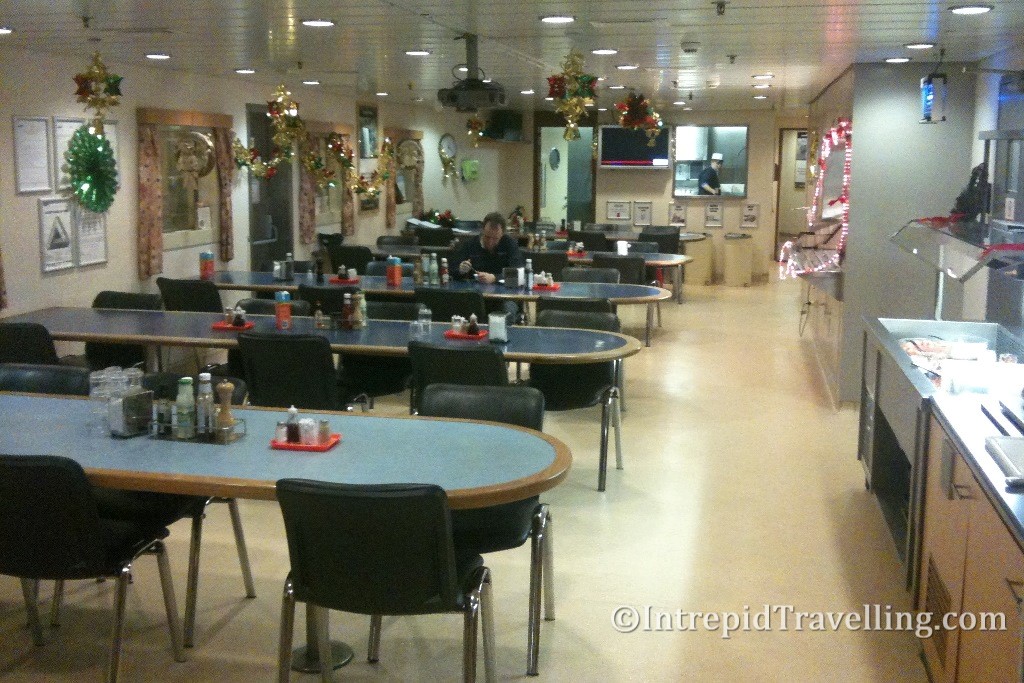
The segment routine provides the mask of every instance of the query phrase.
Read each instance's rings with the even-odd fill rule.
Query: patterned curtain
[[[139,124],[138,129],[138,208],[137,263],[139,280],[145,280],[154,275],[162,272],[163,258],[163,201],[161,167],[161,153],[156,126],[151,124]]]
[[[234,254],[233,235],[232,187],[235,174],[235,167],[232,149],[232,130],[225,128],[213,128],[214,146],[219,189],[219,256],[221,261],[226,262],[232,260]]]
[[[385,184],[384,194],[385,196],[385,229],[389,231],[395,229],[396,209],[396,184],[397,160],[393,154],[389,159],[386,169],[380,171],[389,173],[389,179]]]
[[[0,253],[0,311],[8,306],[2,261],[2,253]]]
[[[414,182],[412,214],[415,218],[421,216],[424,210],[423,177],[424,179],[424,154],[421,141],[417,140],[418,151]]]
[[[300,182],[299,187],[298,209],[299,217],[298,225],[299,231],[299,240],[301,244],[313,244],[316,239],[316,217],[315,213],[317,190],[313,176],[300,161],[298,165]],[[304,145],[309,149],[316,149],[317,145],[313,135],[308,133]]]

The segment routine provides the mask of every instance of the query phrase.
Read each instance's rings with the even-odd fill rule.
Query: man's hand
[[[491,284],[495,283],[497,279],[495,275],[487,272],[477,272],[477,278],[478,282],[487,284]]]
[[[471,262],[467,259],[460,263],[458,267],[459,267],[459,272],[464,275],[469,273],[473,268]]]

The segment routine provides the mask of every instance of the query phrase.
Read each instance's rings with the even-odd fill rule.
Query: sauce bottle
[[[290,330],[292,326],[292,316],[291,297],[289,292],[285,291],[278,291],[275,295],[275,325],[277,330]]]
[[[345,293],[342,308],[342,330],[353,330],[353,319],[354,315],[352,297],[350,293]]]
[[[447,258],[442,258],[440,268],[440,285],[449,285],[449,275],[448,262]]]
[[[196,436],[195,421],[195,398],[193,392],[191,377],[181,377],[178,384],[178,392],[175,404],[177,420],[177,425],[175,435],[176,439],[190,439]]]
[[[298,414],[298,409],[293,405],[288,410],[288,416],[286,422],[287,443],[300,443],[300,434]]]

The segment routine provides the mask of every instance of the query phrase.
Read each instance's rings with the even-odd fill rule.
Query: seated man
[[[505,267],[521,267],[525,263],[516,240],[506,234],[506,220],[500,212],[491,212],[484,217],[479,238],[468,238],[463,240],[453,253],[450,263],[458,264],[451,276],[455,279],[475,279],[481,283],[492,284],[496,282]],[[511,323],[521,321],[520,309],[516,302],[510,300],[498,301],[487,300],[487,312],[504,312]]]

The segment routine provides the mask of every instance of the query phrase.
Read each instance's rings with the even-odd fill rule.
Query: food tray
[[[560,290],[560,283],[557,282],[550,285],[534,285],[534,291],[556,291]]]
[[[479,341],[485,339],[488,333],[487,330],[482,330],[475,334],[470,334],[456,331],[449,329],[443,333],[445,338],[455,340]]]
[[[351,278],[353,279],[345,278],[332,277],[327,281],[331,284],[340,285],[354,285],[359,284],[360,278]]]
[[[339,443],[341,439],[341,433],[332,433],[329,441],[323,444],[317,444],[311,445],[296,443],[280,442],[276,440],[271,440],[270,445],[272,449],[309,452],[325,452],[331,449]]]
[[[251,329],[255,326],[253,321],[246,321],[243,325],[237,326],[223,321],[219,321],[212,324],[212,329],[216,331],[242,331]]]

